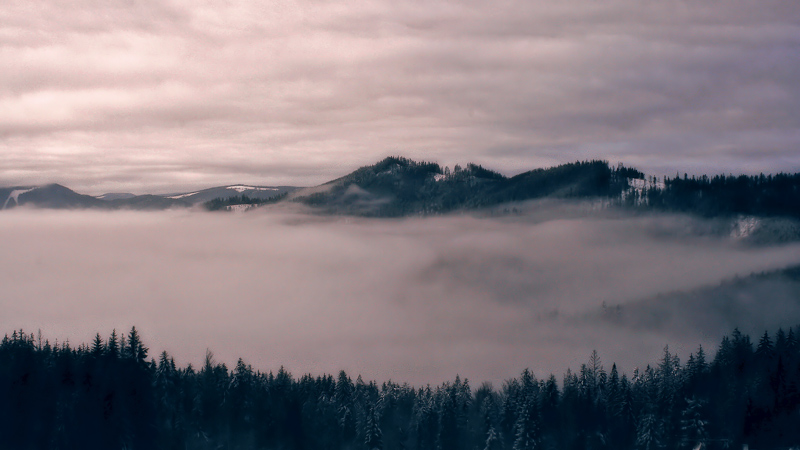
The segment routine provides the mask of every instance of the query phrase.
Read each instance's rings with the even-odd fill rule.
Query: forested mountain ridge
[[[748,176],[718,175],[711,177],[704,175],[700,177],[677,176],[664,179],[664,186],[659,189],[648,189],[639,197],[645,204],[657,209],[697,214],[708,216],[733,215],[737,214],[761,216],[782,216],[800,218],[800,173],[790,174],[779,173],[775,175],[766,175]]]
[[[319,189],[307,195],[300,191],[296,193],[294,200],[328,213],[351,214],[384,217],[445,213],[457,210],[482,208],[505,203],[547,197],[567,198],[616,197],[628,188],[627,178],[644,176],[638,170],[623,167],[611,168],[605,161],[591,161],[570,163],[547,169],[535,169],[510,178],[476,164],[468,164],[464,169],[457,165],[452,171],[430,162],[417,162],[403,157],[389,157],[372,166],[363,167],[346,176],[323,185],[326,189]]]
[[[1,209],[7,209],[28,204],[43,208],[94,208],[104,206],[104,201],[88,195],[79,194],[62,185],[56,184],[50,184],[42,186],[32,186],[0,188],[0,201],[2,205]]]
[[[347,175],[313,188],[299,188],[287,186],[267,187],[240,185],[224,186],[180,194],[150,195],[112,194],[96,197],[79,194],[59,185],[0,188],[0,199],[5,209],[25,204],[43,208],[160,209],[187,207],[204,203],[210,209],[230,209],[239,197],[242,206],[285,201],[302,203],[319,213],[384,217],[443,214],[458,211],[473,210],[543,198],[570,199],[600,199],[605,207],[685,213],[705,217],[724,217],[749,216],[800,219],[800,174],[725,175],[655,179],[644,175],[641,171],[621,165],[613,167],[603,160],[581,161],[532,170],[509,177],[475,164],[468,164],[463,168],[457,165],[451,170],[432,162],[419,162],[401,157],[388,157],[373,165],[360,168]]]
[[[800,321],[800,266],[795,265],[780,269],[726,279],[715,285],[704,286],[694,289],[660,293],[654,296],[616,303],[605,302],[595,311],[571,320],[603,321],[617,328],[624,327],[643,332],[657,330],[666,332],[668,336],[697,338],[717,330],[731,329],[740,324],[746,324],[753,329],[766,329],[779,317],[792,321]]]
[[[430,162],[418,162],[402,157],[389,157],[374,165],[360,168],[350,174],[305,192],[301,190],[294,193],[291,200],[304,203],[319,212],[384,217],[439,214],[462,210],[470,210],[541,198],[580,199],[601,199],[610,207],[685,213],[707,217],[733,217],[740,215],[800,219],[800,174],[786,174],[747,176],[727,175],[665,178],[661,180],[646,177],[641,171],[621,165],[614,167],[602,160],[578,161],[549,168],[532,170],[510,177],[474,164],[469,164],[464,168],[457,166],[452,170]]]
[[[256,371],[240,359],[233,369],[216,362],[209,352],[202,367],[178,367],[166,352],[153,359],[135,327],[125,336],[114,332],[105,340],[98,334],[90,345],[54,344],[19,329],[0,342],[0,449],[302,449],[467,449],[714,449],[751,447],[769,449],[796,447],[800,442],[797,418],[800,413],[800,326],[761,335],[756,342],[737,330],[723,338],[712,358],[701,346],[683,363],[666,346],[657,364],[625,374],[613,364],[605,367],[595,351],[577,371],[567,369],[559,382],[554,375],[537,376],[528,370],[497,388],[485,383],[473,388],[469,380],[458,378],[438,386],[416,387],[399,383],[353,380],[347,373],[294,376],[282,368],[277,373]]]
[[[246,198],[258,203],[265,203],[277,201],[298,188],[289,186],[266,187],[262,186],[236,185],[221,186],[188,193],[157,195],[136,195],[128,193],[114,193],[104,194],[96,197],[77,193],[62,185],[52,184],[50,185],[0,188],[0,210],[13,208],[26,205],[44,209],[100,209],[163,210],[175,208],[186,208],[211,202],[231,204],[247,204],[247,202],[236,203],[236,199]]]

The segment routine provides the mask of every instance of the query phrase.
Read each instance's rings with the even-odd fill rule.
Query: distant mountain
[[[528,171],[510,178],[476,164],[468,164],[464,169],[457,165],[452,172],[434,163],[414,161],[399,157],[389,157],[372,166],[363,167],[350,174],[321,186],[298,191],[289,196],[294,200],[328,213],[353,214],[371,216],[394,217],[407,215],[444,213],[455,210],[487,207],[507,202],[520,201],[545,197],[572,198],[598,197],[617,197],[629,187],[628,178],[644,176],[639,171],[625,167],[612,168],[604,161],[575,162],[551,168]]]
[[[217,199],[227,199],[235,197],[246,197],[252,199],[258,199],[265,200],[278,197],[298,190],[300,188],[288,186],[274,186],[270,187],[264,186],[238,185],[225,186],[215,187],[187,193],[168,194],[160,196],[168,199],[179,200],[195,205],[208,202]]]
[[[129,199],[137,196],[131,193],[108,193],[95,197],[102,200],[112,201],[115,200]]]
[[[187,208],[193,205],[189,202],[176,199],[165,198],[157,195],[142,195],[126,198],[120,198],[108,201],[108,207],[115,209],[148,210],[161,210],[177,208]]]
[[[44,185],[46,186],[22,187],[4,188],[0,189],[0,199],[3,199],[3,209],[6,209],[24,205],[34,206],[39,208],[58,209],[68,209],[101,208],[105,206],[103,201],[92,196],[79,194],[59,184]]]
[[[286,186],[270,187],[235,185],[216,187],[190,193],[159,195],[137,195],[129,193],[108,193],[96,197],[80,194],[58,184],[51,184],[43,186],[23,186],[0,188],[0,209],[8,209],[24,205],[49,209],[112,209],[157,210],[177,208],[186,208],[217,199],[229,200],[237,197],[258,200],[280,198],[299,188]]]
[[[182,193],[138,196],[126,193],[113,193],[95,197],[79,194],[59,185],[0,188],[0,201],[4,209],[26,204],[43,208],[164,209],[203,205],[208,209],[241,210],[269,203],[289,201],[302,203],[321,213],[385,217],[437,214],[494,207],[510,203],[543,198],[600,200],[603,205],[643,211],[649,210],[684,213],[710,218],[721,218],[736,226],[743,224],[747,233],[755,232],[764,241],[796,241],[800,233],[800,174],[787,174],[748,176],[680,177],[659,179],[644,176],[640,171],[620,165],[613,167],[603,160],[582,161],[528,171],[509,177],[476,164],[450,169],[431,162],[418,162],[402,157],[388,157],[374,165],[362,167],[345,176],[316,187],[229,185]],[[771,221],[757,220],[757,227],[748,226],[753,217]]]
[[[655,209],[712,217],[739,215],[748,215],[778,217],[790,217],[800,220],[800,173],[790,174],[779,173],[774,175],[718,175],[711,177],[705,175],[698,177],[676,176],[670,179],[666,177],[660,186],[645,190],[638,197],[638,202]]]
[[[687,291],[668,292],[651,297],[618,304],[604,304],[596,311],[577,320],[589,320],[595,322],[599,319],[620,326],[643,330],[680,330],[684,333],[689,332],[699,333],[749,324],[755,331],[774,326],[775,322],[796,323],[800,320],[800,266],[791,266],[786,268],[769,272],[757,273],[724,281],[717,285],[707,286]]]
[[[647,177],[636,169],[622,166],[612,167],[605,161],[581,161],[548,168],[533,170],[509,177],[475,164],[469,164],[464,168],[457,166],[451,171],[435,163],[414,161],[400,157],[389,157],[374,165],[362,167],[347,175],[322,185],[295,191],[288,196],[289,200],[303,203],[322,213],[388,217],[435,214],[497,206],[506,203],[542,198],[579,199],[601,199],[604,205],[643,211],[647,210],[684,213],[698,216],[736,221],[751,216],[763,218],[785,218],[794,222],[760,222],[761,233],[768,228],[795,241],[800,217],[800,174],[785,174],[749,176],[718,175],[714,176],[663,178]]]

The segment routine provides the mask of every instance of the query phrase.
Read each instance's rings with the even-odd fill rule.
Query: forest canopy
[[[66,342],[58,344],[20,330],[5,336],[0,345],[0,448],[165,449],[446,449],[642,449],[661,448],[692,449],[701,444],[709,448],[741,448],[742,443],[757,448],[789,447],[800,443],[800,431],[795,427],[800,409],[800,327],[765,333],[755,341],[737,330],[722,339],[712,358],[701,346],[683,363],[666,346],[657,365],[622,373],[615,364],[604,365],[596,350],[578,370],[567,369],[559,380],[552,374],[539,377],[527,369],[498,388],[486,382],[476,387],[458,376],[438,386],[413,386],[390,381],[368,381],[344,373],[294,376],[282,367],[277,373],[257,371],[241,359],[231,368],[215,361],[210,351],[201,367],[177,367],[172,357],[164,351],[154,359],[134,326],[126,335],[113,331],[106,339],[97,334],[92,342],[75,347]]]

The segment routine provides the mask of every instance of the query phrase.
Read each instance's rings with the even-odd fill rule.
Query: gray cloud
[[[304,185],[322,182],[386,155],[399,153],[449,164],[473,160],[512,174],[524,168],[585,158],[605,158],[633,163],[653,173],[800,170],[799,135],[800,13],[792,1],[766,1],[640,3],[629,0],[598,2],[575,0],[557,5],[532,2],[325,2],[215,3],[141,1],[111,4],[87,0],[36,5],[14,0],[0,14],[0,180],[7,184],[58,181],[96,193],[112,190],[157,191],[166,185],[184,189],[238,181]]]
[[[793,325],[800,320],[798,308],[784,307],[789,297],[779,285],[754,290],[760,303],[730,305],[740,315],[727,315],[719,303],[694,306],[694,297],[681,301],[652,300],[656,294],[717,284],[723,279],[800,263],[798,244],[754,248],[690,230],[711,226],[688,219],[665,216],[588,218],[578,210],[542,204],[529,216],[511,219],[452,217],[387,221],[309,216],[283,208],[263,213],[232,215],[180,211],[151,213],[12,210],[3,213],[0,228],[5,250],[0,261],[0,329],[23,328],[55,338],[88,342],[96,331],[125,330],[134,325],[142,331],[153,354],[166,349],[181,363],[200,363],[208,346],[220,360],[232,365],[240,355],[260,370],[275,370],[283,364],[295,372],[335,372],[342,368],[372,378],[435,383],[460,374],[474,380],[502,381],[529,366],[540,376],[578,366],[596,348],[606,362],[617,361],[627,370],[658,358],[665,343],[684,357],[700,343],[710,348],[736,324],[749,333],[751,325],[775,327]],[[602,320],[598,315],[603,303],[627,307],[633,324]],[[736,323],[749,308],[757,308],[758,323]],[[660,314],[659,326],[638,326],[654,313]],[[682,317],[708,317],[688,327]]]

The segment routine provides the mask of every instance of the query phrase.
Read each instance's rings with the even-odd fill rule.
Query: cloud
[[[690,219],[667,216],[588,218],[574,210],[540,207],[530,216],[503,219],[451,217],[390,221],[310,216],[284,209],[236,215],[189,212],[97,212],[14,210],[1,214],[0,229],[6,251],[0,261],[0,328],[9,332],[20,327],[74,343],[90,341],[95,332],[140,328],[153,355],[166,349],[182,364],[200,364],[207,348],[230,366],[241,356],[259,370],[275,370],[283,364],[294,372],[334,373],[341,369],[373,378],[432,384],[458,375],[499,382],[529,366],[540,376],[576,368],[597,348],[606,363],[617,362],[627,371],[657,359],[666,343],[685,358],[700,342],[710,351],[733,326],[758,334],[766,327],[795,325],[800,319],[798,308],[785,307],[796,291],[769,284],[750,291],[781,314],[759,313],[757,322],[742,321],[752,304],[729,298],[732,315],[720,306],[726,299],[694,305],[694,298],[658,301],[655,294],[715,285],[734,276],[800,263],[797,245],[750,247],[689,230],[705,226]],[[631,319],[620,323],[597,317],[603,304],[622,304]],[[657,326],[641,326],[654,313],[664,316]],[[705,317],[709,320],[681,320],[689,317]]]
[[[156,191],[166,185],[187,189],[228,182],[259,181],[276,184],[316,184],[393,153],[451,164],[472,160],[511,174],[533,166],[590,158],[622,160],[659,174],[690,172],[798,170],[798,129],[800,16],[790,1],[685,2],[643,5],[632,0],[597,2],[575,0],[557,5],[522,2],[339,2],[282,1],[259,4],[236,1],[217,3],[136,1],[111,4],[86,0],[36,6],[13,0],[0,15],[0,150],[10,158],[0,163],[0,179],[9,184],[51,181],[55,174],[77,189]],[[89,162],[105,174],[101,177],[84,168]]]

